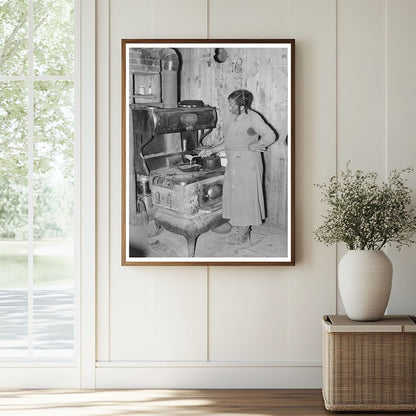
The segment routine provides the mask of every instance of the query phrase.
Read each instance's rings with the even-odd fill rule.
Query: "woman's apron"
[[[252,151],[248,150],[227,150],[227,165],[224,178],[223,201],[223,217],[229,219],[231,224],[236,226],[259,225],[265,217],[265,212],[262,183],[263,167],[260,152]]]

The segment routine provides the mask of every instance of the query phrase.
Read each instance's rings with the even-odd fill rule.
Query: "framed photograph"
[[[295,265],[294,205],[295,185],[294,175],[295,113],[295,40],[138,40],[122,39],[122,265]]]

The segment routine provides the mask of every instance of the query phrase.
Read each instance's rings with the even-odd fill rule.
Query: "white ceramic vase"
[[[390,260],[384,252],[380,250],[349,250],[342,258],[339,263],[338,270],[338,275],[339,289],[344,305],[347,314],[350,319],[358,321],[373,321],[381,319],[384,315],[388,302],[391,290],[392,282],[392,264]]]

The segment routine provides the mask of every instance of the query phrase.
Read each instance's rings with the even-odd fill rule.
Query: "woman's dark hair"
[[[253,102],[253,97],[252,93],[248,91],[243,89],[239,89],[231,93],[228,97],[228,99],[231,99],[235,101],[237,105],[245,107],[244,108],[245,113],[247,113],[247,111],[251,106],[252,100]]]

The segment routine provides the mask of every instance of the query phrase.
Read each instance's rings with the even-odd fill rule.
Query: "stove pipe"
[[[174,49],[164,49],[161,54],[162,68],[162,101],[165,107],[177,107],[178,97],[178,93],[177,88],[178,84],[178,80],[177,76],[179,67],[179,58],[177,54]]]

